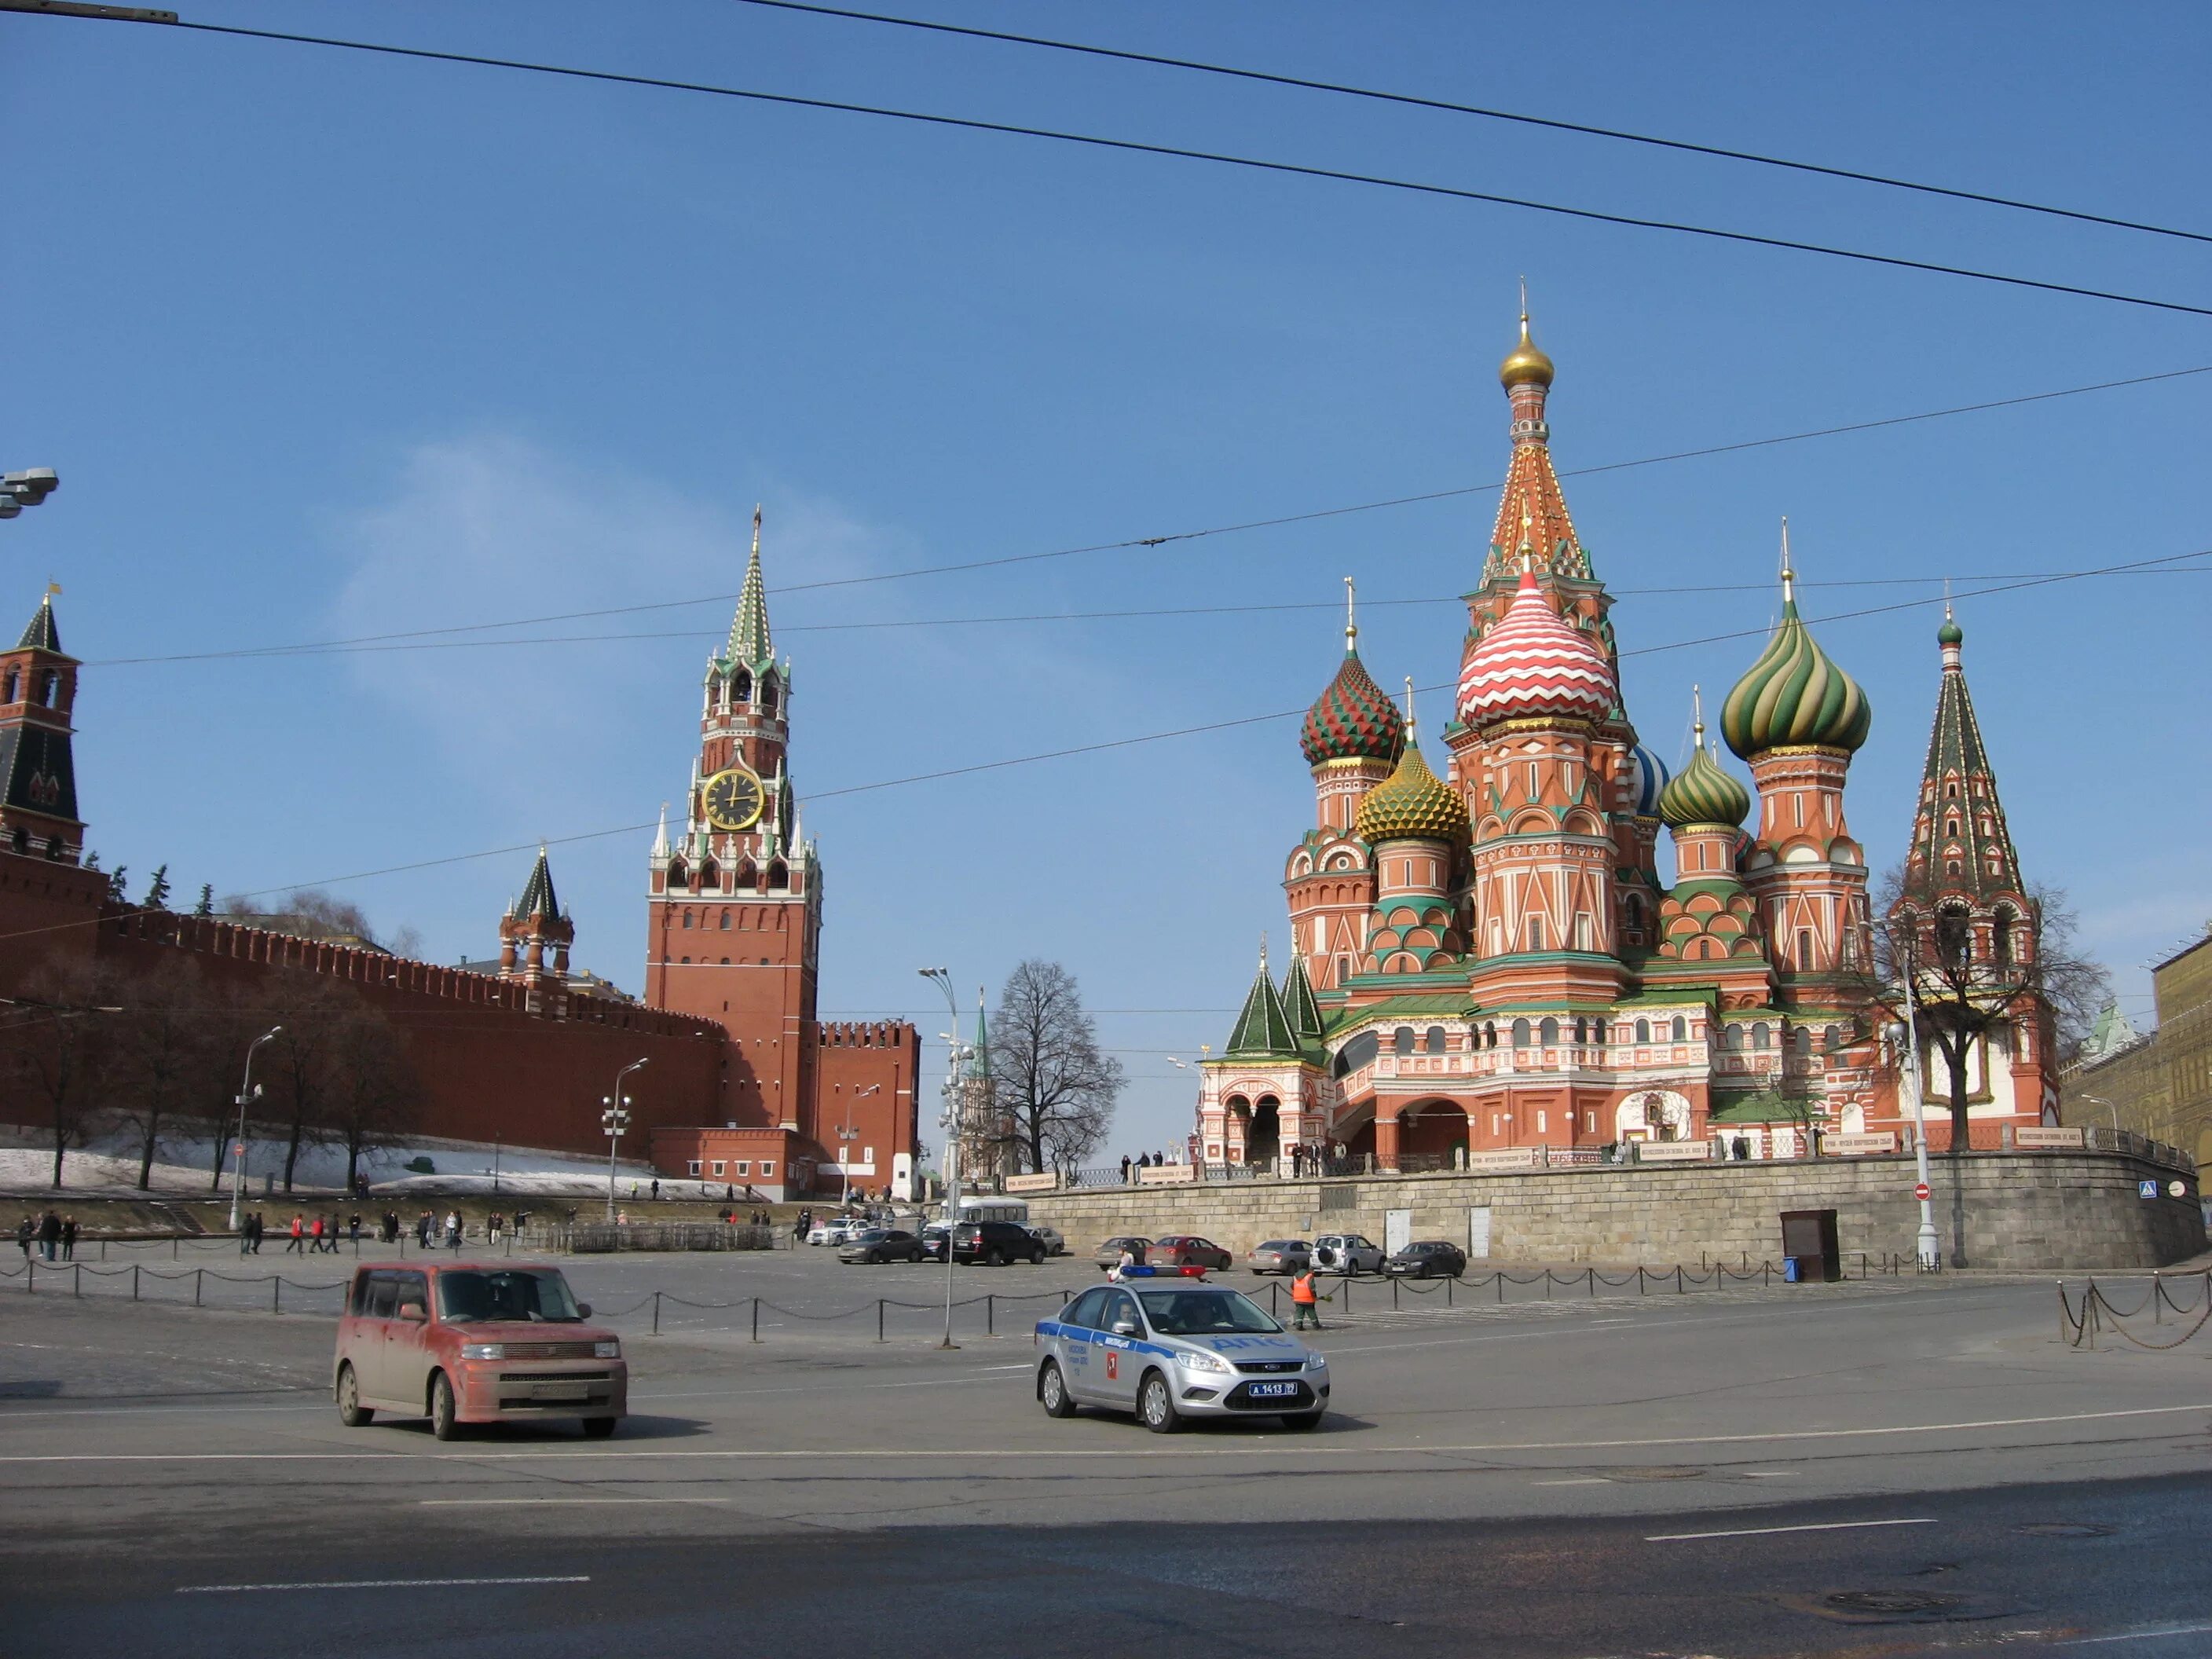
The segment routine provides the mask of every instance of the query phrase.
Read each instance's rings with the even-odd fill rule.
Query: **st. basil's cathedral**
[[[1872,727],[1866,694],[1816,641],[1799,614],[1784,526],[1779,624],[1719,708],[1719,738],[1751,769],[1751,789],[1728,770],[1696,709],[1694,749],[1678,775],[1641,743],[1624,703],[1608,596],[1576,530],[1553,465],[1547,410],[1555,365],[1531,340],[1527,316],[1499,374],[1510,405],[1510,459],[1467,629],[1439,776],[1418,742],[1410,679],[1401,710],[1363,664],[1348,598],[1344,655],[1300,732],[1316,814],[1285,866],[1291,951],[1280,985],[1261,964],[1222,1054],[1203,1063],[1194,1150],[1207,1165],[1413,1171],[1519,1161],[1582,1162],[1632,1141],[1647,1155],[1801,1156],[1818,1136],[1907,1139],[1911,1113],[1877,989],[1868,866],[1844,816],[1846,774]],[[2032,914],[1962,674],[1960,629],[1948,614],[1939,635],[1943,678],[1910,857],[1915,888],[1977,950],[2033,949]],[[2016,1127],[2056,1121],[2047,1021],[2024,1006],[1977,1049],[1970,1116],[1973,1144],[1996,1146]],[[1673,836],[1674,881],[1662,882],[1656,854],[1662,825]],[[1930,1098],[1930,1146],[1948,1145],[1948,1119]]]

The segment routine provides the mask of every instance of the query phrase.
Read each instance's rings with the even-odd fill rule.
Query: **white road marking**
[[[1613,1484],[1608,1479],[1602,1477],[1592,1477],[1539,1481],[1531,1484],[1537,1486],[1576,1486],[1601,1484]]]
[[[1893,1527],[1937,1523],[1935,1517],[1914,1517],[1794,1525],[1778,1527],[1648,1535],[1644,1541],[1679,1541],[1836,1530]]]
[[[505,1462],[712,1460],[764,1461],[1107,1459],[1161,1459],[1185,1462],[1203,1458],[1273,1455],[1303,1462],[1318,1456],[1351,1457],[1569,1451],[1882,1437],[2101,1421],[2212,1411],[2212,1402],[1911,1425],[1553,1442],[1384,1445],[1316,1443],[1310,1439],[1257,1442],[1238,1446],[1113,1447],[863,1448],[636,1449],[585,1450],[576,1446],[510,1451],[457,1450],[449,1455],[430,1450],[0,1455],[0,1465],[274,1462],[420,1462],[447,1455],[458,1465]]]
[[[1797,1478],[1795,1471],[1744,1471],[1745,1478]]]
[[[2086,1645],[2156,1639],[2183,1635],[2212,1632],[2212,1623],[2173,1626],[2093,1638],[2079,1638],[2058,1645]]]
[[[722,1498],[658,1498],[636,1496],[612,1495],[550,1498],[506,1498],[418,1500],[421,1507],[559,1506],[579,1504],[725,1504],[732,1500]]]
[[[588,1575],[401,1579],[208,1585],[178,1587],[176,1594],[218,1594],[441,1587],[470,1587],[583,1583],[592,1582]]]

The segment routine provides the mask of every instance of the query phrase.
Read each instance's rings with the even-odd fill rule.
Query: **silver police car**
[[[1273,1414],[1287,1427],[1307,1430],[1318,1425],[1328,1406],[1330,1383],[1326,1358],[1292,1337],[1266,1311],[1237,1291],[1185,1279],[1132,1279],[1086,1291],[1035,1328],[1036,1395],[1049,1416],[1066,1419],[1082,1404],[1130,1412],[1155,1433],[1173,1432],[1191,1418]]]

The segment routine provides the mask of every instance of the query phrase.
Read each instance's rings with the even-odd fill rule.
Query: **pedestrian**
[[[460,1247],[465,1230],[465,1224],[459,1212],[456,1209],[448,1212],[446,1223],[446,1239],[449,1251],[458,1252]]]
[[[36,1224],[27,1212],[20,1220],[17,1231],[19,1248],[27,1263],[30,1256],[32,1243],[36,1231]]]
[[[239,1228],[240,1251],[242,1255],[252,1253],[253,1243],[253,1231],[254,1219],[252,1214],[248,1214],[241,1218]]]
[[[428,1211],[419,1212],[415,1229],[418,1248],[426,1250],[429,1248],[430,1235],[433,1224],[433,1217]]]
[[[49,1208],[41,1218],[39,1229],[39,1236],[43,1258],[50,1263],[57,1260],[61,1237],[61,1221],[58,1213]]]
[[[356,1211],[350,1214],[348,1224],[350,1240],[357,1250],[361,1237],[362,1223],[361,1215]]]
[[[1733,1156],[1736,1161],[1747,1161],[1750,1157],[1750,1145],[1747,1137],[1741,1133],[1734,1137],[1732,1144]]]
[[[733,1183],[726,1184],[725,1202],[734,1201],[735,1197]]]
[[[520,1235],[527,1225],[529,1212],[519,1209],[515,1213],[513,1219],[513,1226],[516,1234]]]
[[[64,1261],[71,1261],[74,1257],[74,1249],[78,1233],[78,1224],[73,1213],[64,1217],[62,1224],[62,1256]]]
[[[656,1176],[650,1182],[650,1196],[652,1200],[657,1201],[659,1197],[660,1182]]]
[[[1126,1185],[1129,1183],[1129,1180],[1132,1161],[1128,1155],[1123,1154],[1119,1161],[1122,1184]]]
[[[324,1250],[325,1231],[324,1218],[319,1214],[311,1223],[309,1228],[309,1254],[320,1255]]]
[[[1322,1328],[1318,1317],[1317,1301],[1324,1299],[1333,1300],[1333,1297],[1318,1291],[1314,1267],[1309,1262],[1294,1279],[1291,1288],[1294,1313],[1293,1329]]]
[[[248,1217],[246,1224],[250,1238],[250,1254],[260,1254],[265,1228],[265,1215],[257,1210]]]
[[[305,1219],[301,1213],[295,1212],[290,1224],[290,1235],[285,1254],[305,1254]]]

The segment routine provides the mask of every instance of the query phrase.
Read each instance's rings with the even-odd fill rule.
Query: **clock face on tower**
[[[748,769],[739,764],[715,774],[708,780],[702,790],[702,800],[707,818],[713,827],[722,831],[740,831],[750,828],[761,817],[764,805],[764,791],[760,780]]]

